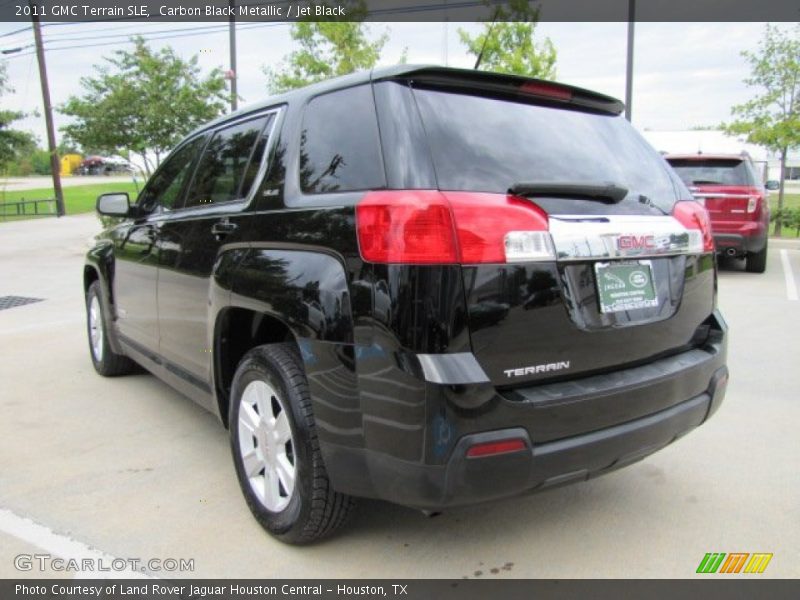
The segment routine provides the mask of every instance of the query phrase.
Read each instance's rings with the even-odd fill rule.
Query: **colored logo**
[[[705,574],[712,573],[739,574],[737,573],[763,573],[773,556],[773,553],[706,553],[704,557],[697,568],[696,572]]]

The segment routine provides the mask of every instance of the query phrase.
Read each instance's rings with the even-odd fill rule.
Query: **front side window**
[[[139,206],[146,212],[150,213],[157,209],[171,211],[178,204],[183,187],[191,173],[191,168],[198,153],[202,149],[205,137],[199,136],[180,147],[167,158],[148,183],[138,202]]]
[[[246,196],[257,174],[266,146],[267,139],[262,133],[270,117],[266,116],[237,124],[217,131],[208,143],[198,164],[193,182],[187,194],[185,207],[208,205],[240,199]]]
[[[299,169],[301,189],[307,194],[374,189],[385,186],[374,103],[370,87],[365,85],[338,91],[317,97],[311,100],[305,111],[301,136],[300,161]]]

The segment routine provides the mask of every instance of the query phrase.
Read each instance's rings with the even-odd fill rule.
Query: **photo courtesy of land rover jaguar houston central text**
[[[289,543],[307,543],[333,531],[346,519],[356,497],[378,498],[429,512],[584,480],[632,463],[664,447],[708,419],[721,404],[727,386],[726,325],[716,307],[716,265],[708,215],[666,163],[621,116],[621,102],[583,89],[514,76],[436,67],[400,65],[346,76],[287,93],[209,123],[188,136],[159,167],[133,204],[124,193],[99,196],[97,211],[116,218],[89,253],[84,273],[91,358],[101,376],[122,375],[141,365],[215,414],[229,430],[234,465],[246,501],[258,521],[274,536]]]

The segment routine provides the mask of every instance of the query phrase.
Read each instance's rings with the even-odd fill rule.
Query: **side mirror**
[[[99,214],[114,217],[128,217],[130,210],[130,203],[128,193],[107,193],[98,196],[96,204],[96,209]]]
[[[776,180],[768,180],[765,184],[765,188],[768,190],[773,191],[778,190],[780,187],[780,182]]]

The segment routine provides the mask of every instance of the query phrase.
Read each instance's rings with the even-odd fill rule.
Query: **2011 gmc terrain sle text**
[[[586,90],[513,76],[433,67],[399,66],[339,78],[285,94],[212,122],[188,136],[161,165],[132,205],[124,193],[98,197],[98,212],[120,219],[97,238],[84,270],[91,358],[100,375],[122,375],[139,364],[216,414],[229,430],[234,463],[245,499],[257,520],[273,535],[289,543],[308,543],[343,523],[356,497],[371,497],[432,511],[583,480],[642,459],[704,422],[721,405],[727,381],[726,326],[716,307],[716,264],[708,216],[667,164],[623,119],[619,101]]]

